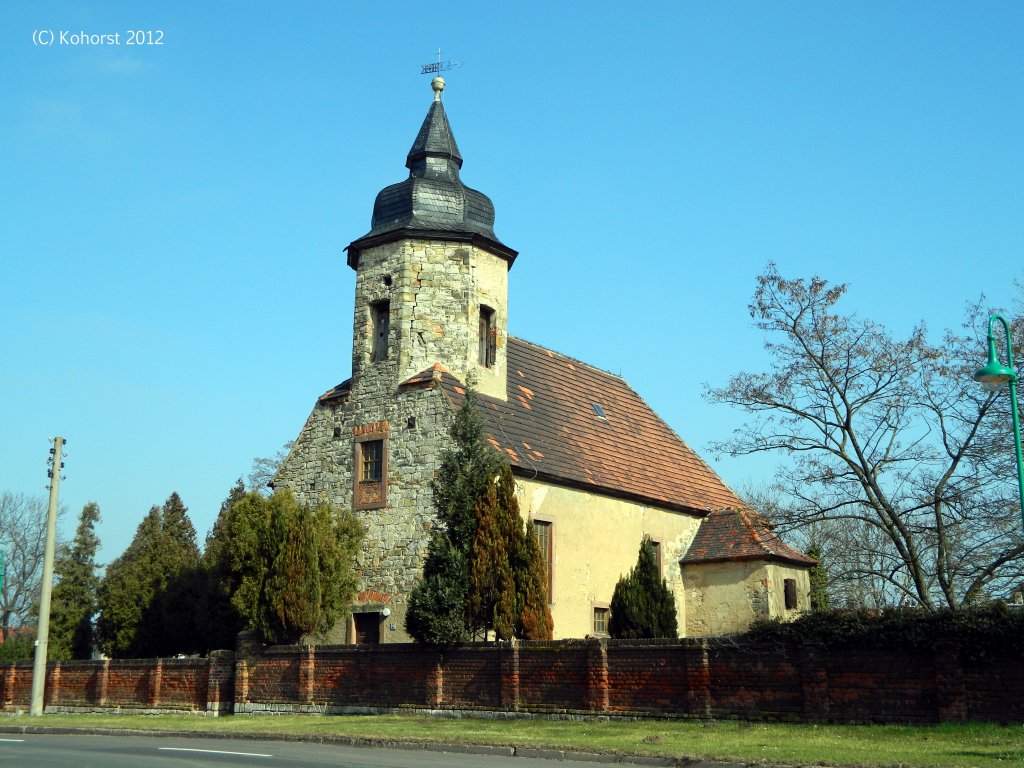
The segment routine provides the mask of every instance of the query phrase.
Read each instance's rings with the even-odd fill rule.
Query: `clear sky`
[[[368,230],[375,193],[405,177],[404,158],[430,103],[429,77],[418,72],[437,55],[464,62],[447,76],[446,108],[465,161],[462,179],[493,198],[498,237],[521,253],[510,275],[510,333],[622,375],[733,486],[771,476],[774,459],[716,460],[706,446],[738,424],[738,415],[702,399],[703,386],[766,364],[747,310],[756,275],[773,259],[786,277],[819,275],[852,286],[847,306],[903,335],[922,319],[934,333],[959,323],[965,302],[985,292],[993,305],[1012,305],[1022,270],[1021,180],[1024,176],[1024,4],[1017,2],[640,2],[396,2],[373,2],[5,2],[0,9],[0,258],[3,290],[0,302],[0,489],[43,495],[49,435],[68,438],[65,531],[87,500],[100,503],[104,561],[121,553],[147,509],[179,491],[202,539],[234,480],[297,435],[317,396],[349,375],[354,277],[342,249]],[[81,34],[119,36],[114,45],[75,45]],[[131,30],[151,31],[160,45],[127,45]]]

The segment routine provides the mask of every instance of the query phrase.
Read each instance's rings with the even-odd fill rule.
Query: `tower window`
[[[376,439],[356,438],[354,460],[355,468],[353,508],[358,509],[375,509],[385,507],[387,502],[387,461],[386,438],[378,437]]]
[[[361,443],[361,451],[360,482],[378,482],[382,479],[383,457],[383,440],[374,440]]]
[[[490,368],[495,364],[496,356],[496,340],[495,313],[492,308],[480,305],[479,332],[479,365]]]
[[[390,302],[385,300],[371,304],[371,315],[373,330],[372,360],[375,362],[387,359],[388,351],[389,319],[390,313]]]

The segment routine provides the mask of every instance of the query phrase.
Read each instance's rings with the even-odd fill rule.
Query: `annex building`
[[[463,401],[467,381],[475,386],[490,444],[513,467],[522,515],[532,520],[547,563],[555,639],[605,634],[614,585],[634,565],[643,536],[654,541],[664,576],[675,595],[681,635],[712,635],[739,631],[760,616],[792,617],[809,607],[807,570],[815,561],[785,545],[661,419],[622,378],[509,334],[508,276],[519,254],[496,237],[491,199],[461,182],[462,159],[441,100],[444,79],[433,79],[434,99],[407,156],[408,178],[379,192],[374,204],[370,231],[347,246],[347,263],[356,273],[351,377],[320,396],[273,483],[290,489],[305,503],[324,501],[356,511],[368,530],[357,565],[363,585],[344,636],[348,642],[403,642],[406,602],[421,573],[434,516],[430,484],[448,439],[448,423]]]

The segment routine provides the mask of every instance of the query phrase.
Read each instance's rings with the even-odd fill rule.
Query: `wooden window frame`
[[[651,542],[655,550],[657,567],[658,567],[659,578],[664,579],[664,551],[663,540],[660,538],[645,534],[644,538]]]
[[[542,525],[547,532],[547,555],[545,560],[545,564],[547,572],[547,577],[548,605],[553,604],[553,587],[554,555],[555,541],[554,536],[555,526],[554,521],[543,517],[533,517],[531,520],[534,530],[534,534],[538,539],[538,544],[540,544],[538,531]],[[545,553],[542,547],[542,555]]]
[[[371,362],[380,362],[388,359],[388,351],[390,328],[390,300],[384,299],[370,303],[370,318],[372,327]]]
[[[611,614],[610,609],[610,604],[603,602],[591,602],[591,628],[593,636],[600,637],[609,637],[608,626]],[[604,613],[604,628],[599,630],[597,620],[599,611]]]
[[[353,509],[360,510],[383,508],[387,506],[388,442],[386,433],[375,432],[367,435],[357,436],[354,443],[353,462]],[[380,466],[381,474],[379,479],[367,480],[363,478],[364,466],[364,446],[371,443],[379,443],[381,452]]]

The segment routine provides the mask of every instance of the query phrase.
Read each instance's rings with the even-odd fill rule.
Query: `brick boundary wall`
[[[48,713],[105,713],[148,714],[189,712],[209,717],[232,713],[236,654],[230,651],[215,651],[205,658],[69,661],[48,663],[43,710]],[[32,662],[21,662],[0,666],[0,711],[9,712],[29,711],[31,701]]]
[[[490,714],[496,716],[723,718],[817,722],[875,722],[926,723],[974,721],[1024,722],[1024,665],[1009,655],[977,661],[961,658],[952,647],[940,646],[932,653],[854,648],[832,649],[810,644],[756,644],[725,638],[633,641],[593,639],[546,642],[519,642],[435,648],[409,644],[370,646],[284,646],[213,652],[208,658],[82,661],[49,664],[47,673],[46,712],[191,713],[206,716],[242,714],[422,712]],[[29,662],[0,666],[0,710],[9,712],[29,709],[32,667]]]

